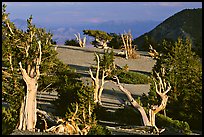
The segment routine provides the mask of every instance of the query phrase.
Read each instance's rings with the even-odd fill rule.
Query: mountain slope
[[[185,9],[175,14],[167,19],[152,30],[150,32],[146,33],[135,39],[134,38],[134,43],[139,46],[137,47],[142,50],[148,50],[148,47],[141,47],[144,45],[145,41],[145,37],[147,37],[151,39],[156,42],[160,42],[164,39],[173,40],[173,41],[177,40],[178,37],[184,38],[189,37],[191,40],[193,45],[193,49],[195,50],[197,54],[202,55],[201,51],[202,47],[202,8],[198,8],[200,9]]]

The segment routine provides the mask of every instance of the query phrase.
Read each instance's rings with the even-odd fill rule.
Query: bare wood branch
[[[13,36],[14,33],[11,28],[7,20],[6,23],[6,24],[9,29],[9,30]]]
[[[169,82],[168,83],[168,87],[167,90],[162,94],[166,94],[171,90],[171,86]]]
[[[28,50],[29,52],[30,45],[26,43],[27,46],[25,48],[26,53],[26,57],[30,56],[29,55]]]
[[[126,44],[124,39],[124,35],[122,33],[121,35],[124,46],[125,48],[126,46]]]
[[[76,108],[75,112],[72,117],[71,119],[74,120],[76,115],[78,111],[78,103],[76,101]]]
[[[88,114],[90,118],[91,116],[92,113],[91,112],[91,105],[89,100]]]
[[[101,104],[101,100],[102,92],[104,88],[103,88],[105,83],[108,81],[105,81],[105,77],[108,75],[105,75],[105,72],[107,71],[103,70],[102,69],[102,74],[101,85],[99,89],[98,96],[99,103]]]
[[[85,47],[86,41],[86,37],[83,38],[83,42],[80,36],[80,33],[77,34],[79,35],[74,34],[78,42],[80,47]]]
[[[43,92],[44,91],[53,84],[51,83],[48,85],[40,91],[38,92]]]
[[[155,85],[156,91],[156,93],[160,95],[162,93],[160,92],[159,92],[157,84],[154,78],[153,79]]]
[[[39,56],[37,62],[38,67],[41,63],[42,54],[41,47],[41,41],[38,41],[38,48]]]
[[[19,62],[20,69],[23,76],[24,81],[26,82],[30,80],[30,78],[27,73],[25,69],[22,68],[22,64],[23,63]]]
[[[96,81],[96,79],[95,79],[91,70],[91,67],[89,70],[89,73],[93,81]]]
[[[94,53],[97,59],[97,65],[96,78],[97,80],[99,78],[99,74],[100,66],[100,62],[98,54],[97,55],[94,51]]]
[[[2,69],[2,73],[8,77],[12,78],[12,74],[9,73],[3,70]]]
[[[37,58],[36,69],[36,74],[35,79],[38,80],[40,76],[40,70],[39,70],[41,62],[42,55],[41,46],[41,41],[38,41],[38,47],[39,57]]]
[[[17,45],[18,48],[24,49],[24,47]],[[20,39],[19,38],[19,40],[20,40]],[[17,42],[17,41],[16,40],[16,42]]]
[[[90,125],[86,125],[81,131],[82,131],[82,135],[87,135],[91,127]]]
[[[139,105],[139,103],[135,101],[130,92],[131,91],[129,91],[126,89],[121,85],[117,76],[113,76],[115,77],[113,78],[117,80],[117,85],[122,92],[125,93],[125,94],[127,97],[132,106],[138,110],[141,114],[143,120],[143,124],[146,126],[151,126],[150,122],[143,107]],[[115,81],[114,83],[116,84]]]
[[[149,48],[150,52],[148,52],[150,56],[157,59],[159,57],[159,53],[154,49],[153,48],[151,44],[150,43]]]
[[[41,114],[42,115],[48,120],[53,123],[58,123],[48,115],[47,112],[39,109],[36,109],[37,113]]]
[[[29,76],[31,73],[31,65],[29,64],[27,66],[27,70]]]
[[[77,40],[79,40],[78,36],[75,34],[74,34]]]
[[[9,60],[11,71],[15,71],[14,70],[12,62],[12,55],[10,53]]]
[[[86,45],[86,37],[84,37],[83,42],[83,47],[87,46]]]

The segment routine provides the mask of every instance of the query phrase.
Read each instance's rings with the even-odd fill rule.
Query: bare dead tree
[[[108,81],[105,81],[105,78],[109,75],[105,72],[108,70],[104,69],[103,68],[102,73],[101,84],[100,81],[99,77],[100,69],[100,62],[99,57],[95,52],[95,55],[97,59],[96,75],[94,78],[91,68],[89,69],[89,73],[93,82],[91,83],[93,83],[94,91],[94,102],[97,103],[101,104],[101,98],[102,92],[104,88],[104,84]]]
[[[154,49],[153,48],[150,44],[149,49],[151,51],[148,52],[149,54],[152,58],[156,58],[156,60],[159,56],[159,53]]]
[[[76,38],[79,43],[80,47],[85,47],[86,45],[86,37],[85,37],[82,39],[81,40],[80,33],[77,34],[79,35],[74,34]]]
[[[124,47],[124,51],[126,56],[126,59],[130,58],[134,58],[135,59],[139,57],[139,53],[136,52],[136,49],[135,51],[132,45],[132,35],[130,31],[128,33],[122,34],[121,35]]]
[[[117,80],[117,84],[116,82],[114,82],[119,88],[127,97],[132,106],[139,111],[142,117],[143,122],[144,126],[150,126],[155,127],[155,128],[157,131],[157,133],[160,133],[164,131],[164,130],[159,131],[155,124],[155,116],[159,111],[164,110],[167,104],[168,98],[168,96],[166,94],[170,91],[171,87],[169,81],[168,84],[167,84],[164,78],[159,75],[159,73],[155,72],[159,81],[159,83],[157,87],[157,82],[156,82],[155,78],[154,81],[156,89],[156,93],[160,96],[162,100],[160,106],[154,105],[153,104],[149,110],[149,119],[143,107],[132,97],[131,92],[126,89],[121,85],[117,76],[116,76],[113,78]],[[163,76],[165,71],[163,67],[161,70],[161,73]]]

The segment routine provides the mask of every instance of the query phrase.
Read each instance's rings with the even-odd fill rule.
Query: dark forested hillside
[[[139,46],[137,47],[141,50],[148,50],[148,45],[145,45],[147,37],[152,42],[154,42],[155,43],[163,41],[163,39],[171,40],[175,41],[179,37],[184,38],[188,37],[191,39],[193,46],[193,50],[200,56],[202,56],[202,30],[202,8],[197,8],[199,9],[185,9],[175,14],[167,19],[152,30],[149,32],[142,35],[134,40],[134,43]],[[157,46],[156,49],[160,49],[162,47]]]

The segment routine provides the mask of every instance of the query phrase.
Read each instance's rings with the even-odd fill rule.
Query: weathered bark
[[[37,109],[37,102],[36,100],[38,84],[37,81],[39,79],[40,73],[39,68],[41,61],[41,53],[42,55],[41,48],[41,42],[39,41],[38,43],[39,47],[38,52],[39,50],[39,56],[40,57],[36,58],[36,66],[31,67],[30,65],[27,70],[27,73],[25,69],[23,69],[21,62],[19,64],[22,75],[27,87],[27,91],[23,101],[22,104],[20,111],[20,123],[18,127],[19,130],[27,130],[34,131],[35,129],[36,124],[37,120],[36,107]],[[26,56],[28,55],[29,45],[26,49]]]

